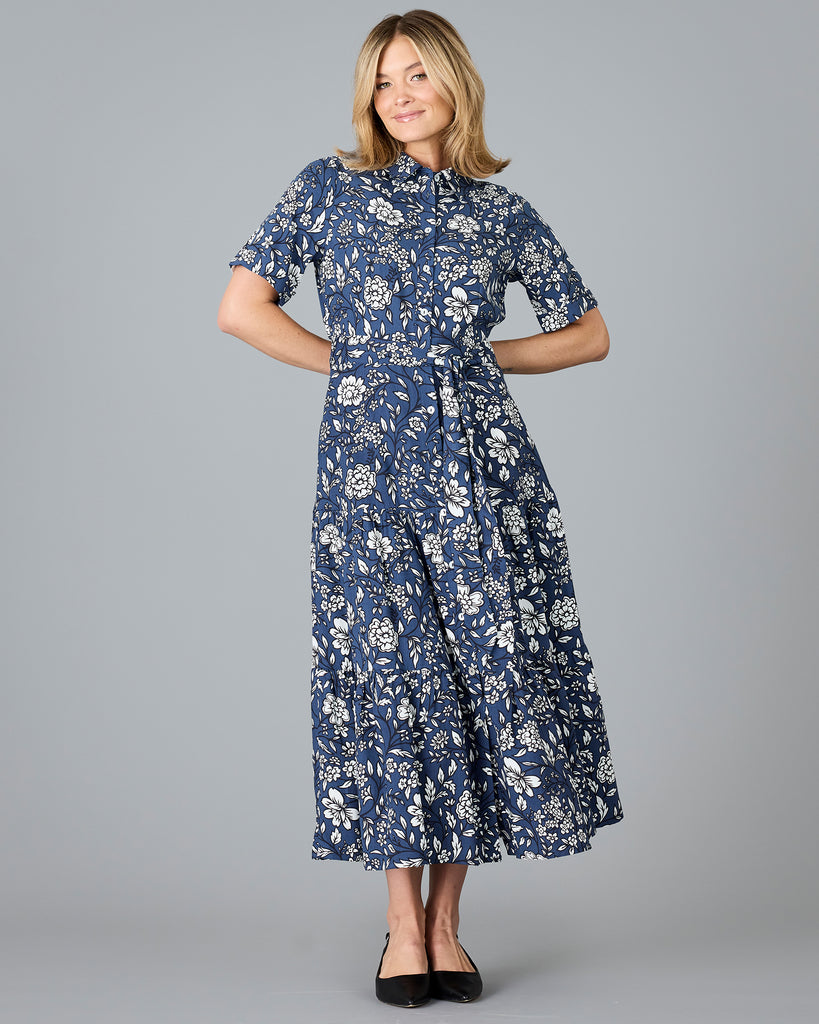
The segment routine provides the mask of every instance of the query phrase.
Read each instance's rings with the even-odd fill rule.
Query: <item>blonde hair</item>
[[[357,142],[356,150],[346,151],[336,147],[335,153],[353,170],[371,170],[387,167],[395,161],[403,150],[402,144],[387,131],[375,109],[374,92],[379,59],[384,46],[398,35],[406,36],[415,46],[432,86],[454,109],[453,121],[441,132],[447,160],[456,172],[475,178],[484,178],[502,170],[511,160],[497,158],[488,150],[483,127],[485,88],[465,44],[453,25],[439,14],[418,8],[402,15],[388,15],[370,31],[362,46],[355,66],[352,122]]]

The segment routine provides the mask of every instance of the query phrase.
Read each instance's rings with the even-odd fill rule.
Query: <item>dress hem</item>
[[[499,851],[498,856],[489,858],[474,858],[467,860],[456,860],[438,859],[425,855],[379,860],[367,859],[362,855],[344,857],[334,852],[318,853],[314,846],[311,851],[311,860],[316,861],[342,861],[360,863],[364,861],[364,870],[382,870],[393,867],[422,866],[441,863],[475,866],[490,863],[497,863],[504,859]],[[622,811],[618,814],[607,818],[595,824],[585,844],[572,848],[570,847],[547,853],[534,853],[530,851],[515,852],[507,847],[505,857],[523,860],[552,860],[556,858],[586,852],[592,849],[591,840],[599,829],[623,820]],[[400,860],[401,864],[394,864],[392,860]]]

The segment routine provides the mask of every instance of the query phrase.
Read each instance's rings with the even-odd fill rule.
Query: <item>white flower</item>
[[[483,602],[483,596],[481,592],[476,590],[474,591],[466,584],[457,583],[457,598],[463,609],[466,614],[477,615]]]
[[[538,241],[527,240],[522,247],[522,263],[527,267],[527,277],[533,277],[537,270],[542,270],[548,272],[552,265],[552,258],[550,253],[547,248],[550,244],[548,240]]]
[[[375,648],[385,651],[393,651],[397,650],[398,644],[398,635],[392,622],[389,617],[384,617],[380,619],[373,619],[370,624],[368,630],[368,637],[370,645]]]
[[[490,278],[493,266],[492,261],[485,257],[481,257],[472,261],[471,268],[471,272],[484,284],[488,282]]]
[[[526,530],[526,526],[523,515],[519,507],[515,505],[505,505],[502,510],[502,515],[504,527],[509,536],[519,543],[526,538],[527,534]]]
[[[468,493],[467,488],[459,484],[458,480],[453,478],[443,480],[444,500],[444,504],[453,516],[462,517],[464,513],[464,509],[469,503]]]
[[[337,789],[332,787],[328,791],[329,796],[321,799],[325,808],[324,815],[331,820],[334,825],[342,825],[346,828],[350,827],[353,821],[359,818],[359,810],[353,807],[345,806],[343,794]]]
[[[350,720],[350,715],[346,703],[340,698],[332,694],[325,696],[322,707],[322,713],[327,716],[332,723],[336,725],[342,725]]]
[[[390,539],[386,537],[377,529],[371,529],[368,533],[367,543],[368,547],[375,550],[380,557],[384,557],[393,552],[393,548]]]
[[[514,643],[515,639],[514,624],[510,619],[497,627],[495,644],[499,646],[504,647],[511,653],[514,651]]]
[[[451,295],[446,296],[444,300],[447,314],[453,319],[458,322],[465,320],[470,323],[474,318],[478,311],[479,303],[470,303],[467,293],[461,286],[455,286],[452,290]]]
[[[478,805],[474,795],[470,790],[464,790],[459,797],[456,807],[456,811],[459,818],[466,821],[471,824],[476,824],[478,820]]]
[[[453,232],[457,232],[468,238],[475,238],[480,229],[479,223],[473,218],[464,214],[456,214],[448,219],[446,226],[447,230]]]
[[[319,540],[321,544],[328,546],[331,553],[336,554],[340,552],[343,547],[343,539],[337,526],[333,523],[329,523],[322,528],[319,532]]]
[[[614,776],[612,760],[610,753],[605,753],[600,760],[597,769],[597,777],[605,784],[611,784],[614,780]]]
[[[546,633],[547,629],[546,617],[544,611],[536,611],[534,605],[527,598],[520,598],[518,603],[520,608],[522,629],[528,634],[532,635],[536,632],[541,634]]]
[[[360,405],[366,393],[366,385],[362,379],[354,375],[350,375],[342,378],[339,383],[337,391],[339,402],[343,405]]]
[[[370,199],[367,209],[369,213],[374,214],[377,219],[382,220],[391,225],[398,225],[404,221],[404,215],[383,197],[378,196]]]
[[[356,463],[349,471],[345,480],[344,488],[346,496],[356,499],[360,499],[373,492],[376,482],[376,474],[366,463]]]
[[[424,554],[427,555],[434,564],[440,564],[444,561],[442,541],[440,534],[431,532],[422,539],[422,546]]]
[[[546,521],[546,527],[549,532],[559,537],[564,537],[564,526],[561,513],[558,509],[553,507],[549,509]]]
[[[396,710],[397,716],[399,719],[408,721],[410,725],[413,723],[416,715],[416,709],[411,703],[408,697],[404,695],[401,699]]]
[[[337,617],[333,619],[333,625],[329,631],[333,640],[333,646],[341,652],[344,656],[351,654],[351,641],[349,633],[349,624],[347,620],[342,617]]]
[[[526,775],[518,763],[512,758],[505,756],[503,759],[505,777],[510,786],[519,794],[524,794],[532,797],[534,789],[541,784],[539,777],[535,775]]]
[[[411,823],[413,827],[422,828],[425,823],[425,818],[423,808],[421,801],[420,794],[415,793],[412,803],[407,807],[410,817]]]
[[[490,436],[487,440],[487,445],[492,456],[500,463],[514,465],[520,453],[519,449],[509,441],[505,432],[501,429],[497,427],[492,427],[490,431]]]
[[[555,626],[565,630],[570,629],[578,625],[579,621],[576,599],[571,595],[555,601],[550,613],[550,620]]]
[[[374,275],[367,278],[364,284],[363,295],[365,303],[374,309],[382,309],[390,304],[392,296],[392,290],[387,280],[379,275]]]

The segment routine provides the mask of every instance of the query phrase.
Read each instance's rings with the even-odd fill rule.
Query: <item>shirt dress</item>
[[[596,675],[580,626],[561,510],[488,338],[505,316],[504,295],[510,281],[523,284],[543,332],[560,329],[598,304],[551,230],[526,199],[496,182],[464,176],[449,168],[434,172],[403,152],[389,168],[356,173],[333,154],[304,166],[229,265],[242,265],[269,281],[285,305],[309,263],[313,265],[323,319],[331,346],[329,380],[318,435],[318,462],[310,550],[312,601],[311,713],[316,812],[312,859],[362,861],[366,870],[457,862],[473,865],[501,860],[501,845],[517,858],[544,859],[586,851],[596,830],[623,817]]]

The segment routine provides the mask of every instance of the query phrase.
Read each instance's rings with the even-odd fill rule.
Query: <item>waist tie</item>
[[[497,630],[509,617],[509,608],[503,608],[495,593],[505,592],[511,587],[510,568],[506,559],[495,546],[499,533],[498,513],[490,500],[484,480],[484,471],[474,452],[474,429],[469,415],[464,415],[471,362],[461,354],[450,351],[431,364],[436,383],[435,392],[439,415],[439,432],[443,475],[451,479],[449,465],[453,459],[458,468],[462,467],[469,503],[463,510],[471,518],[475,526],[474,544],[470,544],[468,554],[480,571],[482,603],[476,616],[464,615],[464,633],[471,628],[470,624],[479,621],[484,612],[490,620],[476,630],[484,639],[483,650],[488,651],[493,662],[499,661],[500,649],[496,646]],[[454,415],[446,413],[446,401],[441,392],[443,384],[452,387],[454,394]],[[484,680],[485,669],[481,665],[479,673],[480,693],[485,698],[486,688]],[[504,588],[487,584],[487,578],[494,579],[504,578]],[[446,422],[454,424],[448,431]],[[457,516],[449,522],[458,523]]]

